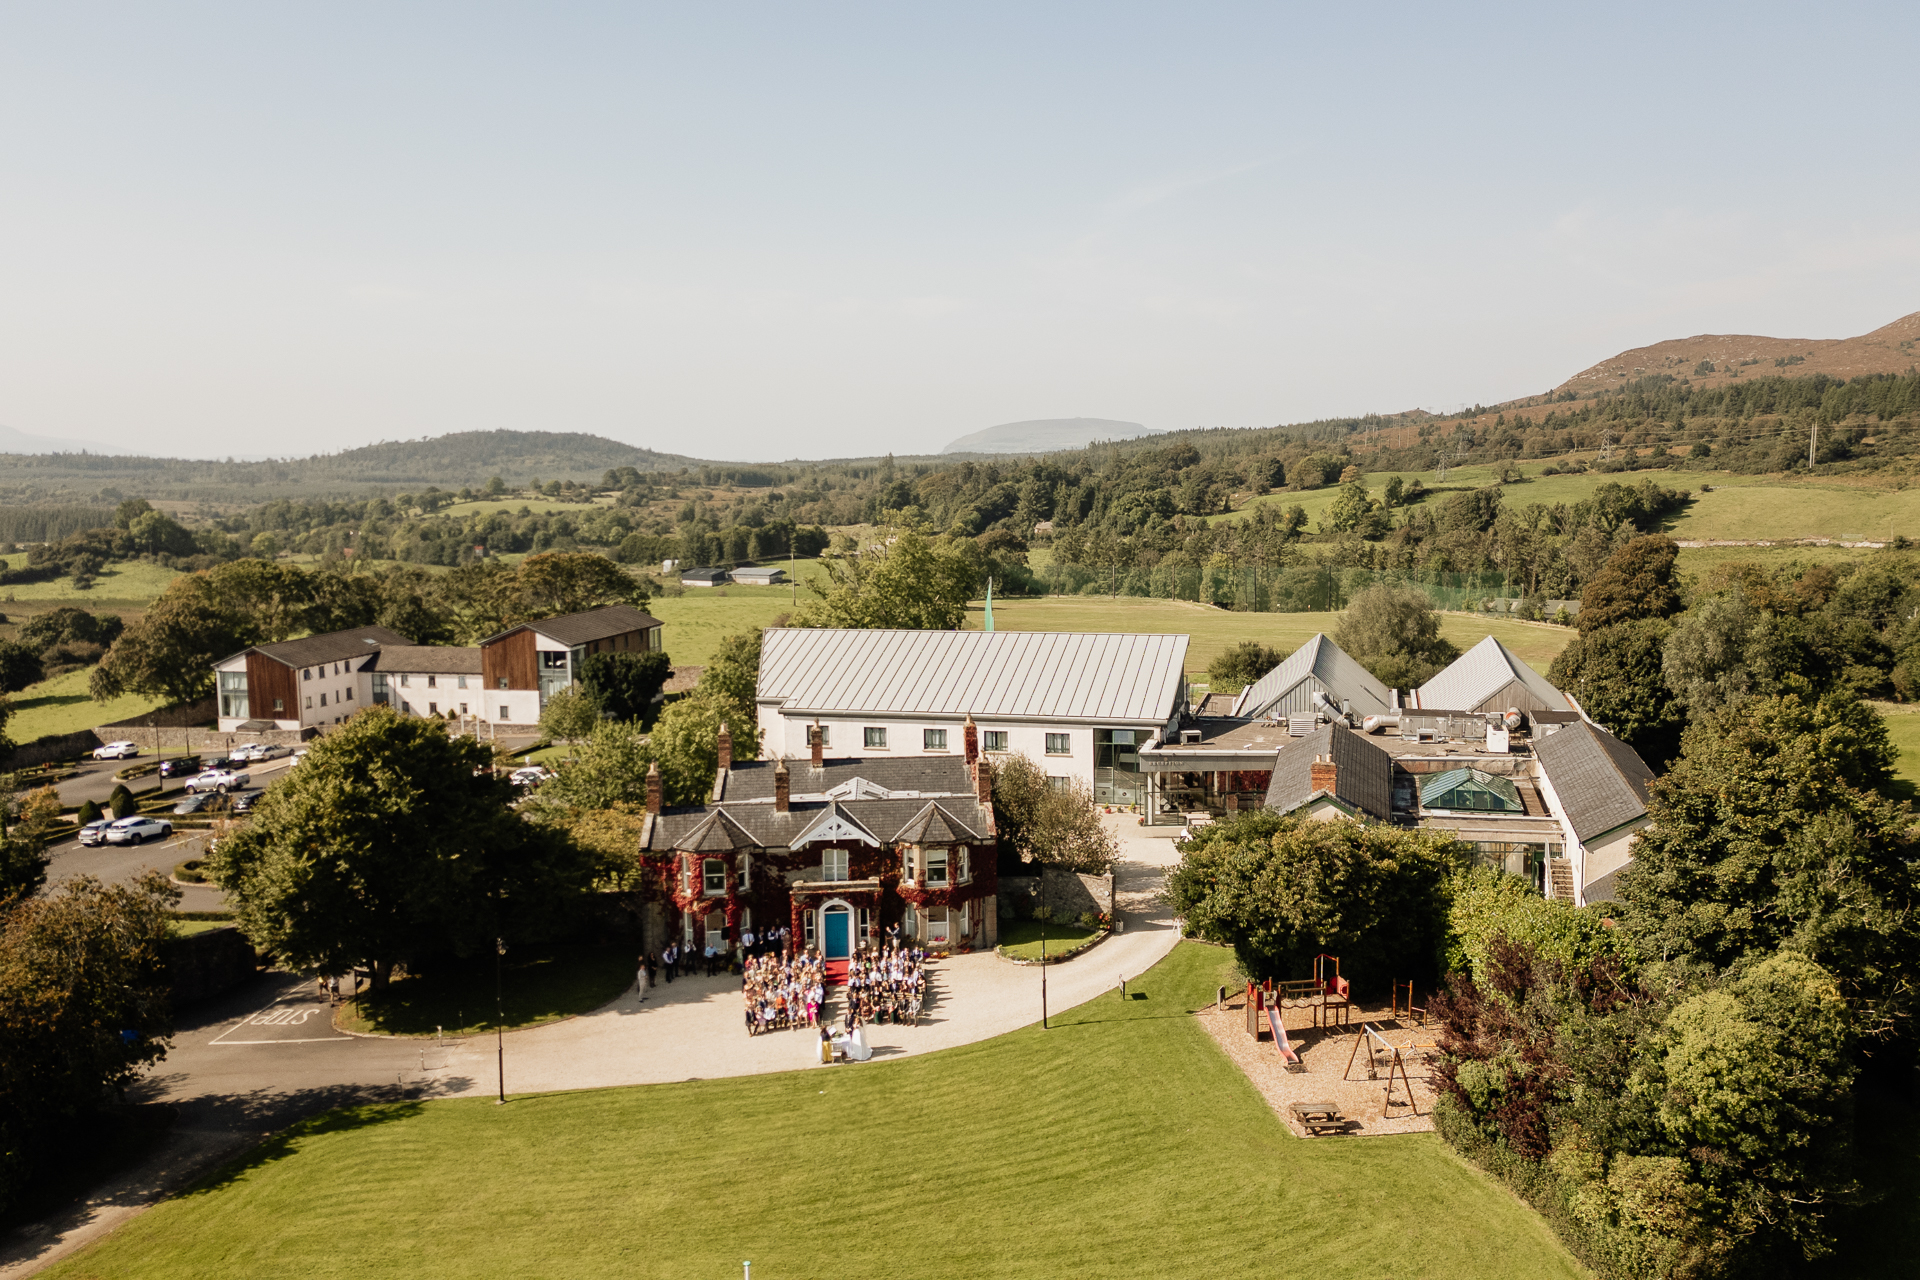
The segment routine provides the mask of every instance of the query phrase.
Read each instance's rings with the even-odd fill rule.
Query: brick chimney
[[[983,758],[977,760],[974,765],[976,793],[979,803],[984,806],[990,806],[992,797],[992,773],[993,767],[990,761]]]
[[[732,761],[732,737],[724,720],[719,727],[717,743],[718,773],[724,775],[730,772]]]
[[[776,812],[785,813],[790,811],[790,775],[785,759],[780,758],[774,771],[774,807]]]
[[[969,712],[963,725],[963,739],[965,760],[970,765],[980,757],[978,729]]]
[[[657,816],[661,811],[663,784],[658,761],[650,762],[646,777],[646,813]]]
[[[1311,764],[1310,789],[1314,792],[1334,793],[1336,788],[1337,769],[1330,756],[1316,758]]]
[[[823,767],[824,759],[824,734],[817,720],[813,725],[809,726],[807,731],[811,762],[812,768],[819,769]]]

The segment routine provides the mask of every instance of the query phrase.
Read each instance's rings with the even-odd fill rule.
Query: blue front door
[[[845,908],[827,910],[823,912],[824,928],[824,954],[827,959],[849,958],[850,954],[849,936],[850,914]]]

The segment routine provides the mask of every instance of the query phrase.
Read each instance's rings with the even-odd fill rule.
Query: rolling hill
[[[1032,420],[997,425],[956,439],[943,449],[942,453],[1038,453],[1082,448],[1095,441],[1129,439],[1165,433],[1138,423],[1092,418]]]
[[[1920,312],[1914,312],[1863,336],[1839,339],[1795,339],[1745,335],[1701,335],[1664,341],[1626,351],[1574,375],[1554,390],[1585,396],[1617,388],[1636,378],[1660,373],[1689,378],[1696,387],[1716,387],[1744,378],[1772,375],[1799,377],[1823,374],[1844,380],[1868,374],[1899,374],[1920,363]]]

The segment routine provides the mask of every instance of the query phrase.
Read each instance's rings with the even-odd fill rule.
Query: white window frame
[[[1072,735],[1068,733],[1054,733],[1050,732],[1045,735],[1045,754],[1052,756],[1072,755]]]
[[[723,858],[703,858],[701,869],[703,889],[703,897],[710,898],[725,896],[726,864]]]
[[[1007,752],[1009,748],[1009,735],[1007,730],[983,730],[982,735],[982,750],[989,752]]]
[[[747,892],[751,891],[751,855],[743,851],[738,857],[736,871],[740,892]]]
[[[924,849],[922,855],[925,865],[925,880],[929,887],[947,887],[951,882],[949,878],[950,865],[949,860],[950,850],[944,847],[935,847]]]
[[[848,849],[829,849],[822,850],[822,880],[828,882],[843,882],[850,879],[850,857]]]
[[[813,909],[803,910],[803,924],[806,947],[810,949],[817,945],[817,923],[818,911]]]
[[[936,752],[943,753],[947,751],[947,730],[940,728],[928,728],[923,730],[923,750],[929,752]]]
[[[885,727],[872,726],[864,728],[864,750],[887,750],[887,731]]]
[[[957,846],[952,851],[951,869],[954,877],[953,884],[970,884],[972,879],[969,847]]]

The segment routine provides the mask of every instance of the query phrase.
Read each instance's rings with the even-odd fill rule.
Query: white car
[[[228,770],[212,769],[197,775],[186,782],[185,790],[190,794],[202,791],[216,791],[222,793],[248,786],[251,778],[247,773]]]
[[[139,747],[131,741],[117,741],[102,745],[91,753],[95,760],[124,759],[135,757],[140,754]]]
[[[517,787],[535,787],[554,775],[544,767],[535,765],[517,769],[510,776],[510,782]]]
[[[263,749],[263,744],[242,744],[231,751],[229,758],[234,761],[253,761],[261,758],[259,754]]]
[[[105,841],[109,844],[139,844],[149,839],[170,837],[173,830],[171,823],[148,816],[131,816],[114,821],[107,829]]]

